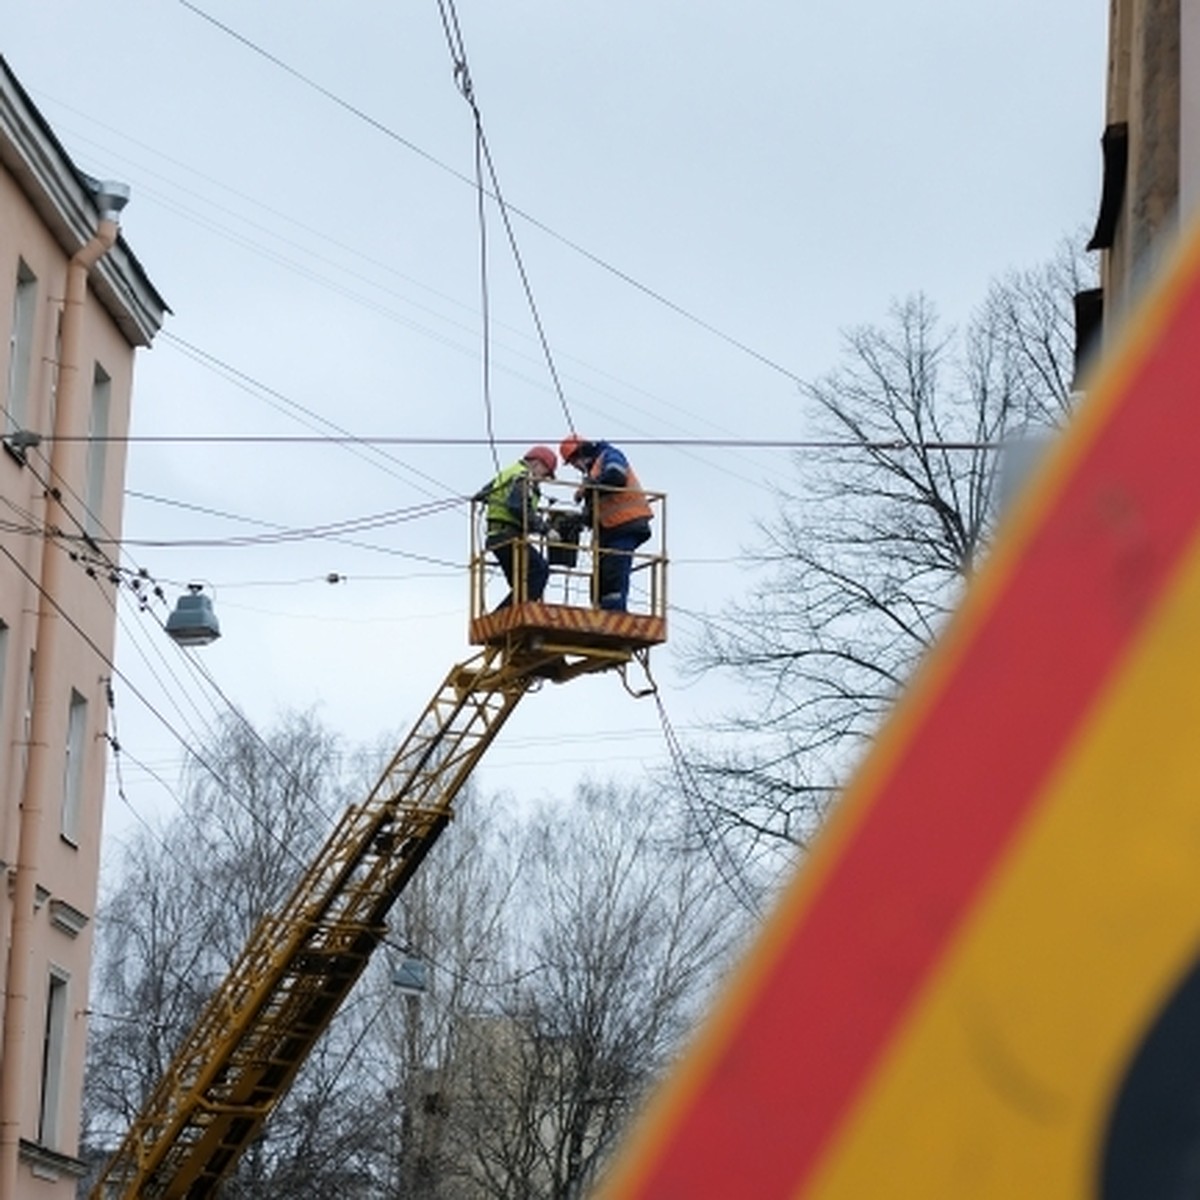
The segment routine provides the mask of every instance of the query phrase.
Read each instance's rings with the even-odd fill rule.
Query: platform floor
[[[473,619],[470,623],[470,643],[477,645],[489,645],[515,635],[542,636],[550,641],[600,649],[638,649],[666,642],[666,622],[664,617],[624,612],[614,612],[590,607],[556,604],[540,601],[519,604]]]

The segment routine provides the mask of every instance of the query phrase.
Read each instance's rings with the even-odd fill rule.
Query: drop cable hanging
[[[487,438],[495,470],[498,474],[501,468],[494,426],[494,410],[491,393],[491,326],[486,197],[484,182],[484,139],[481,114],[474,98],[473,87],[466,61],[456,15],[452,10],[453,31],[449,22],[445,8],[441,6],[442,19],[454,63],[455,84],[471,109],[474,127],[474,171],[479,251],[480,300],[481,310],[481,356],[482,388]]]
[[[484,167],[491,186],[490,193],[496,202],[543,354],[568,429],[574,431],[575,427],[523,260],[484,131],[481,112],[475,97],[462,34],[453,0],[438,0],[438,6],[453,65],[456,86],[471,108],[475,131],[475,166],[481,253],[481,268],[484,344],[484,397],[492,456],[499,470],[499,461],[492,429],[492,413],[490,391],[489,317],[486,260],[487,243],[485,202],[488,192],[484,182]]]

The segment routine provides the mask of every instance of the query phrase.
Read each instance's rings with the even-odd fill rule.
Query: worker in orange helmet
[[[511,605],[516,594],[518,602],[541,600],[549,575],[547,560],[529,540],[529,535],[545,533],[546,524],[538,509],[541,495],[540,483],[554,479],[558,461],[553,450],[546,445],[535,445],[528,450],[518,462],[500,471],[495,478],[475,495],[474,499],[486,504],[486,546],[501,567],[510,591],[497,607],[497,611]],[[522,576],[518,566],[523,558],[525,565],[523,590],[514,580]]]
[[[605,610],[626,611],[634,551],[650,537],[651,507],[624,453],[608,442],[586,440],[573,433],[562,441],[560,448],[561,459],[583,473],[584,481],[577,495],[583,502],[585,522],[592,527],[594,547],[598,557],[594,603]]]

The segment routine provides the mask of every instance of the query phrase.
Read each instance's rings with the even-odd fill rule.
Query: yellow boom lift
[[[532,603],[524,593],[525,570],[517,570],[512,605],[489,613],[486,599],[496,571],[482,546],[483,505],[475,501],[471,524],[470,642],[481,649],[467,661],[453,667],[364,802],[349,808],[280,911],[263,917],[237,961],[209,1001],[90,1194],[93,1200],[196,1200],[211,1196],[261,1129],[387,932],[387,915],[452,817],[455,797],[519,701],[541,681],[565,682],[580,675],[624,668],[666,639],[665,496],[647,493],[656,517],[654,539],[634,554],[629,612],[607,612],[590,605],[598,555],[580,547],[578,534],[548,542],[551,580],[543,599]]]

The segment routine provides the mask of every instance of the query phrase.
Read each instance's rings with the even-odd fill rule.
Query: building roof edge
[[[94,236],[99,216],[88,177],[77,167],[4,58],[0,54],[0,162],[9,170],[65,253],[71,257]],[[126,242],[121,238],[93,270],[89,280],[100,301],[132,346],[149,346],[170,309],[155,288]]]

